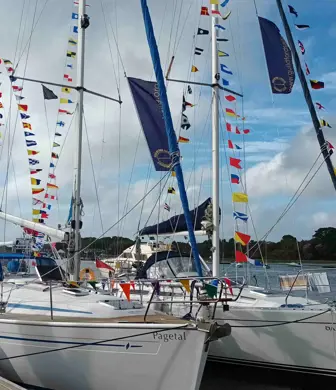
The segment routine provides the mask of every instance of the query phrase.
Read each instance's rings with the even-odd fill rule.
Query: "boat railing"
[[[223,303],[223,310],[228,310],[227,302],[233,302],[239,299],[245,285],[245,281],[240,285],[235,285],[234,287],[239,289],[239,293],[230,297],[227,292],[232,289],[232,286],[228,284],[223,278],[205,277],[196,277],[198,278],[193,278],[190,287],[189,300],[185,295],[183,299],[174,299],[174,291],[173,289],[169,301],[155,300],[155,296],[157,296],[158,286],[160,286],[160,282],[167,282],[167,279],[156,279],[151,280],[152,288],[150,299],[149,299],[144,317],[145,323],[151,305],[165,303],[170,305],[170,315],[173,311],[173,305],[182,304],[190,304],[190,309],[189,313],[191,316],[193,304],[209,306],[209,304],[215,304],[212,313],[212,320],[214,317],[218,303]],[[208,282],[211,282],[212,286],[217,288],[216,298],[208,296],[206,290],[199,290],[195,287],[204,287],[204,282]],[[177,278],[175,279],[170,279],[170,282],[176,282],[176,284],[181,284],[182,288],[181,280],[185,280],[190,281],[190,278]],[[196,289],[197,294],[195,300],[193,297],[193,290]],[[148,279],[143,281],[148,283]],[[141,280],[137,281],[141,283]],[[219,285],[219,291],[217,290]]]

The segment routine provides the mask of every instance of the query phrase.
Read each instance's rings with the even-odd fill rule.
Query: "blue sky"
[[[101,2],[95,2],[90,8],[91,25],[87,32],[86,65],[86,87],[116,97],[118,86],[124,102],[120,112],[118,105],[90,96],[85,97],[85,116],[87,128],[84,138],[83,200],[85,204],[84,235],[97,235],[114,223],[142,197],[146,188],[155,184],[160,177],[153,169],[123,72],[123,64],[129,76],[149,79],[153,77],[152,66],[144,32],[139,1],[131,0],[127,3],[115,0]],[[231,0],[225,10],[232,10],[230,18],[222,24],[228,29],[222,35],[231,41],[219,46],[231,55],[223,61],[235,74],[227,77],[231,88],[244,93],[244,113],[247,118],[245,127],[252,130],[245,140],[247,189],[250,197],[250,207],[256,231],[249,224],[248,228],[254,237],[261,237],[274,223],[310,168],[318,153],[317,144],[298,79],[291,95],[271,95],[259,28],[253,3],[248,0]],[[211,17],[199,17],[201,5],[209,5],[207,0],[174,1],[148,0],[150,6],[164,69],[174,53],[175,61],[170,77],[210,82],[210,36],[192,38],[198,27],[209,28]],[[297,0],[290,3],[299,13],[299,19],[294,19],[288,14],[290,23],[310,24],[311,29],[300,32],[292,29],[295,40],[300,39],[306,47],[305,58],[311,72],[311,78],[325,81],[326,89],[313,92],[313,98],[326,106],[325,119],[335,127],[325,131],[327,139],[336,144],[335,130],[336,76],[334,43],[336,38],[336,4],[331,0],[323,0],[318,2]],[[43,11],[32,36],[27,62],[25,50],[17,72],[32,78],[62,82],[67,41],[70,36],[72,0],[38,0],[37,13]],[[190,144],[181,145],[185,175],[191,207],[211,195],[211,130],[209,114],[212,93],[209,89],[196,87],[188,100],[197,105],[186,110],[192,127],[181,134],[191,139]],[[322,167],[303,195],[269,238],[277,239],[288,232],[301,238],[309,238],[317,227],[336,224],[336,212],[333,202],[334,194],[326,168]],[[22,130],[13,120],[10,129],[12,136],[15,127],[13,163],[9,173],[8,211],[30,218],[31,198],[28,169]],[[0,34],[5,37],[1,57],[14,59],[17,39],[19,35],[19,54],[29,39],[35,2],[26,3],[19,1],[4,4],[0,20]],[[57,101],[48,103],[46,118],[40,85],[25,83],[24,95],[32,113],[31,121],[38,137],[41,165],[48,167],[51,141],[48,134],[54,131],[58,106]],[[65,222],[72,187],[75,134],[75,126],[71,125],[56,172],[60,199],[53,209],[49,222],[53,225]],[[172,205],[172,213],[179,212],[181,208],[178,196],[166,198],[166,189],[161,188],[160,207],[152,208],[158,199],[159,188],[147,198],[143,208],[138,207],[119,225],[111,230],[107,235],[122,234],[132,237],[137,228],[140,217],[142,225],[151,214],[150,222],[170,216],[160,209],[166,200]],[[228,134],[225,130],[224,118],[221,114],[221,157],[222,169],[221,192],[223,215],[222,236],[231,238],[233,230],[231,194],[226,163]],[[168,83],[168,94],[174,121],[178,132],[182,95],[185,85]],[[257,6],[259,15],[270,19],[282,28],[275,1],[258,1]],[[4,184],[7,150],[4,145],[0,165],[0,185]],[[9,84],[4,78],[3,87],[5,108],[9,106]],[[195,45],[204,49],[202,56],[192,56]],[[4,234],[8,238],[19,231],[8,226]],[[189,74],[192,63],[200,69],[198,73]],[[221,93],[222,107],[235,107],[225,102]],[[20,16],[25,3],[23,22],[20,29]],[[101,219],[97,205],[97,193],[100,201]],[[173,178],[166,184],[177,186]],[[233,140],[241,144],[241,138],[234,136]],[[242,112],[241,100],[236,111]],[[121,58],[117,55],[116,38]],[[46,181],[47,169],[41,176]]]

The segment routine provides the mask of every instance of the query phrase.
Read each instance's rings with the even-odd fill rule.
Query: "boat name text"
[[[172,333],[154,332],[153,335],[154,340],[161,340],[165,342],[174,341],[185,341],[186,339],[186,332],[178,333]]]

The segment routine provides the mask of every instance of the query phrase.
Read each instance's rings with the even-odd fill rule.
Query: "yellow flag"
[[[70,93],[71,92],[71,88],[63,87],[62,90],[63,93]]]
[[[32,221],[38,223],[40,222],[40,219],[38,218],[33,218]]]
[[[171,175],[172,177],[176,177],[176,172],[175,171],[171,171]]]
[[[191,292],[190,288],[189,281],[188,279],[182,279],[178,281],[180,281],[180,282],[189,294]]]
[[[221,57],[229,56],[227,53],[220,50],[218,50],[218,56]]]
[[[219,0],[210,0],[210,4],[219,5]]]
[[[191,72],[198,72],[198,68],[197,67],[193,65],[191,69]]]
[[[234,192],[236,193],[232,193],[232,201],[234,202],[247,203],[248,201],[248,195],[247,195],[243,193],[242,193]]]
[[[32,215],[40,215],[40,210],[34,209],[32,209]]]

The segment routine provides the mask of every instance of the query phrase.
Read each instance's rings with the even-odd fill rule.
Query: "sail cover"
[[[149,149],[156,171],[170,171],[171,159],[169,151],[168,139],[165,128],[165,123],[163,117],[158,85],[157,83],[134,78],[128,77],[128,81],[137,111]]]
[[[167,234],[167,235],[180,232],[187,231],[187,227],[184,214],[172,216],[169,220],[150,226],[146,227],[139,231],[139,235],[144,235]],[[211,198],[209,198],[196,208],[190,212],[192,221],[193,221],[195,231],[201,230],[202,228],[201,222],[205,219],[205,214],[207,209],[212,203]]]

